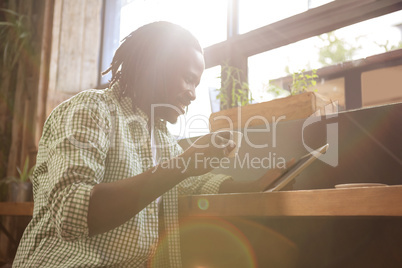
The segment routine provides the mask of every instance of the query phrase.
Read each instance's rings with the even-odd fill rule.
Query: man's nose
[[[190,86],[192,87],[188,88],[188,94],[190,98],[191,101],[194,101],[196,99],[196,95],[195,86]]]

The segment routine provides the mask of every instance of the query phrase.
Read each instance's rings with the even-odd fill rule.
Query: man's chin
[[[171,114],[167,115],[164,119],[166,121],[172,124],[176,124],[180,115],[174,114],[176,115]]]
[[[176,120],[166,119],[165,121],[169,122],[171,124],[176,124],[177,122],[177,118]]]
[[[178,117],[182,114],[180,114],[176,112],[172,112],[169,110],[161,110],[157,112],[159,113],[154,114],[156,115],[156,118],[159,118],[172,124],[173,124],[177,123],[178,119]]]

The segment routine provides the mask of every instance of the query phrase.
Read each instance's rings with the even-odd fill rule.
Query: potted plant
[[[290,89],[290,93],[288,97],[281,98],[269,101],[243,106],[228,109],[211,114],[209,121],[211,131],[217,131],[223,129],[239,129],[252,126],[261,125],[272,122],[279,119],[282,121],[300,119],[306,118],[320,111],[324,112],[324,107],[332,102],[313,91],[306,91],[316,85],[316,80],[318,77],[315,70],[308,72],[302,70],[293,74],[293,81]],[[269,88],[276,91],[280,89],[276,86],[270,86]],[[332,105],[330,109],[337,110]]]
[[[222,80],[221,84],[221,88],[217,89],[219,93],[216,97],[220,102],[220,106],[221,110],[224,110],[236,107],[244,106],[250,104],[253,100],[249,87],[248,83],[242,81],[242,71],[235,67],[225,64],[222,69],[223,76],[219,76]]]
[[[29,168],[29,158],[27,157],[22,170],[18,166],[17,169],[19,177],[7,177],[0,181],[2,188],[2,192],[7,192],[7,196],[6,201],[17,202],[25,202],[32,201],[32,184],[30,180],[35,166]]]
[[[290,90],[292,95],[295,95],[307,92],[307,89],[316,86],[316,78],[317,80],[318,76],[316,73],[316,69],[312,69],[311,74],[306,73],[306,72],[303,68],[303,70],[296,72],[292,73],[293,82],[292,82]],[[318,90],[314,89],[312,90],[315,92]]]
[[[22,14],[16,11],[10,9],[0,8],[0,49],[2,57],[0,63],[0,134],[3,138],[0,141],[0,159],[4,160],[0,168],[0,178],[3,178],[0,183],[11,187],[10,184],[13,180],[21,181],[21,173],[18,179],[10,177],[17,174],[14,168],[19,165],[19,161],[20,155],[16,152],[22,152],[19,146],[20,140],[20,133],[24,127],[24,112],[27,106],[25,100],[29,98],[28,86],[30,65],[28,63],[34,60],[32,51],[33,47],[32,42],[33,29],[31,16]],[[3,192],[6,187],[2,187]],[[2,197],[6,196],[3,193]]]

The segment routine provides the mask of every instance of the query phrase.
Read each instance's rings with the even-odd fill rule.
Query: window
[[[261,101],[266,101],[277,97],[269,93],[268,86],[270,80],[277,80],[278,86],[284,86],[287,90],[289,85],[284,85],[278,82],[279,78],[288,76],[295,72],[306,70],[318,69],[328,66],[342,63],[348,61],[353,61],[400,48],[402,48],[402,11],[398,11],[386,15],[368,20],[310,38],[275,49],[249,57],[248,59],[249,75],[249,83],[255,99]],[[340,78],[328,80],[324,79],[318,79],[318,84],[315,88],[320,93],[331,99],[339,102],[341,111],[345,109],[344,83],[344,79]],[[278,97],[287,96],[283,94]]]
[[[334,0],[320,0],[310,1],[290,0],[272,1],[250,0],[240,0],[239,7],[239,33],[242,34],[261,27],[306,11],[310,9],[327,3]]]
[[[248,79],[255,101],[265,101],[275,97],[265,92],[264,86],[271,80],[277,80],[286,90],[290,82],[284,83],[283,79],[295,71],[328,68],[345,61],[349,62],[401,47],[402,3],[391,0],[374,1],[370,0],[304,0],[265,1],[251,0],[110,0],[105,0],[105,26],[103,50],[103,69],[109,65],[112,53],[117,46],[116,40],[120,40],[130,32],[142,25],[157,20],[166,20],[179,24],[193,32],[198,38],[205,51],[206,69],[201,84],[197,90],[197,100],[190,106],[186,119],[186,127],[189,127],[189,117],[194,117],[194,112],[202,117],[205,121],[192,119],[190,129],[181,130],[176,126],[170,126],[176,136],[186,137],[200,135],[208,131],[205,118],[209,117],[214,107],[210,97],[219,86],[220,65],[228,62],[241,69],[248,75]],[[350,109],[362,107],[362,94],[365,103],[377,103],[360,91],[361,85],[352,92],[346,85],[350,77],[337,76],[318,81],[321,88],[330,98],[338,98],[343,109]],[[343,57],[337,58],[329,54],[338,48],[345,49]],[[370,70],[359,70],[359,80],[362,73]]]
[[[128,0],[122,1],[120,21],[120,41],[132,31],[147,23],[163,20],[178,24],[191,31],[198,39],[203,47],[226,40],[227,16],[227,1],[223,0],[171,0],[167,1],[157,0]]]
[[[187,29],[195,35],[203,48],[219,42],[226,40],[227,16],[227,12],[228,0],[167,0],[105,0],[104,42],[102,65],[102,70],[105,70],[109,65],[115,51],[119,45],[120,41],[130,33],[141,26],[155,21],[159,21],[163,20],[172,22],[180,25]],[[106,76],[101,79],[101,84],[106,84],[111,76]]]

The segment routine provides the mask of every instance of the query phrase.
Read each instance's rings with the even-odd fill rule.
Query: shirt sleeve
[[[95,184],[100,183],[104,178],[106,156],[109,147],[110,115],[105,104],[94,97],[79,96],[69,103],[67,108],[60,112],[56,112],[51,119],[51,137],[48,143],[48,169],[49,179],[47,187],[49,191],[48,201],[50,205],[51,217],[58,234],[63,240],[72,241],[88,236],[87,216],[91,191]]]
[[[232,177],[227,175],[221,174],[206,173],[206,174],[199,176],[190,177],[182,182],[177,186],[179,195],[183,195],[206,194],[215,194],[219,193],[219,188],[222,182],[229,179],[232,179]]]
[[[210,172],[200,176],[193,176],[186,179],[177,185],[178,195],[186,195],[207,194],[219,194],[219,188],[222,182],[233,178],[231,176],[223,174],[215,174]],[[174,147],[175,155],[181,154],[184,150],[176,142]],[[173,138],[170,139],[173,140]]]

